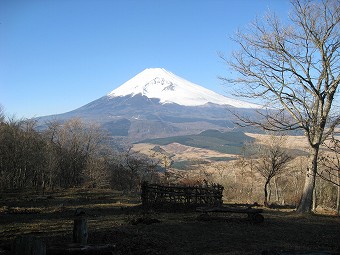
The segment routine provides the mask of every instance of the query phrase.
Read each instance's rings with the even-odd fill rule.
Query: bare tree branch
[[[270,110],[258,112],[263,119],[246,116],[238,116],[239,125],[246,126],[257,126],[267,130],[280,131],[302,129],[313,151],[312,168],[312,179],[304,189],[310,193],[315,184],[315,176],[317,172],[317,160],[320,146],[340,123],[340,114],[336,104],[339,99],[340,67],[340,0],[324,0],[320,1],[304,0],[292,0],[293,10],[288,21],[282,23],[274,14],[269,14],[262,20],[256,19],[248,30],[239,31],[233,39],[239,46],[239,51],[233,52],[231,58],[222,58],[238,76],[234,77],[223,77],[222,80],[230,84],[241,85],[241,89],[236,93],[238,97],[261,99]],[[311,194],[308,194],[308,200],[311,200]],[[302,200],[307,199],[305,194]]]

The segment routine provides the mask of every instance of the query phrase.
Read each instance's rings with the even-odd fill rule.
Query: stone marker
[[[78,243],[84,245],[88,244],[87,243],[88,237],[88,230],[87,223],[86,214],[84,210],[78,208],[75,213],[74,225],[73,230],[73,241],[74,243]]]

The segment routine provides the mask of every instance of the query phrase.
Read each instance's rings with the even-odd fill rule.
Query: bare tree
[[[257,159],[254,163],[254,167],[257,172],[261,174],[261,176],[265,178],[264,191],[264,205],[267,206],[269,205],[269,198],[268,187],[272,179],[277,176],[283,173],[287,168],[288,164],[292,158],[287,149],[284,148],[286,141],[284,136],[275,136],[271,135],[263,144],[258,144],[254,143],[250,146]]]
[[[0,103],[0,124],[4,122],[5,118],[4,108]]]
[[[0,124],[0,188],[6,189],[10,189],[14,188],[18,189],[31,188],[40,188],[42,184],[42,177],[44,174],[44,166],[45,158],[44,151],[45,143],[39,133],[35,129],[36,121],[26,120],[19,120],[11,119]]]
[[[243,181],[249,178],[253,180],[255,178],[253,170],[254,170],[254,161],[252,158],[248,159],[247,160],[246,155],[249,156],[249,147],[251,143],[247,143],[242,150],[243,151],[243,155],[237,160],[236,160],[234,165],[238,170],[234,172],[235,183],[240,182],[237,186],[240,191],[241,194],[246,194],[247,196],[246,198],[242,198],[248,200],[253,193],[254,184],[252,180],[251,182]],[[239,179],[242,180],[241,182],[236,180],[238,175],[240,175]]]
[[[154,158],[150,158],[143,154],[137,151],[134,151],[131,146],[126,152],[121,154],[117,164],[113,164],[111,169],[112,173],[112,179],[111,183],[116,186],[119,186],[120,189],[131,191],[139,191],[140,185],[143,181],[154,182],[158,181],[158,177],[157,168],[161,160]]]
[[[100,129],[94,125],[86,124],[79,119],[71,119],[62,124],[55,121],[48,123],[48,127],[45,131],[45,137],[50,141],[48,148],[50,153],[48,160],[50,164],[49,167],[48,179],[54,179],[54,182],[57,182],[57,186],[70,187],[82,184],[86,181],[96,181],[94,179],[96,175],[95,171],[100,171],[103,165],[94,162],[103,143],[104,136]],[[98,166],[99,170],[92,167]]]
[[[311,165],[306,172],[305,183],[301,199],[297,211],[301,213],[308,213],[312,211],[313,192],[315,184],[320,146],[323,142],[340,122],[339,109],[335,109],[335,103],[338,96],[338,86],[340,82],[340,0],[324,0],[320,1],[304,0],[292,0],[293,9],[287,24],[283,24],[275,15],[268,15],[263,21],[255,20],[248,31],[238,32],[234,39],[240,47],[239,52],[234,52],[230,60],[221,56],[227,63],[240,77],[234,78],[221,78],[230,83],[244,85],[238,95],[247,98],[257,98],[268,101],[272,108],[278,110],[258,111],[266,121],[239,116],[244,125],[252,125],[261,127],[268,130],[280,131],[285,130],[303,130],[308,140],[311,151]]]
[[[325,146],[328,150],[324,155],[320,157],[320,166],[321,166],[318,172],[318,176],[322,179],[326,181],[331,183],[337,187],[337,195],[336,208],[338,216],[340,213],[340,140],[336,137],[333,135],[330,140],[329,142],[324,144]]]

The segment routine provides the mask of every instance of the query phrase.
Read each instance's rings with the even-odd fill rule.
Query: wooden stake
[[[73,236],[73,241],[74,243],[78,243],[84,245],[88,244],[87,243],[88,237],[88,233],[87,220],[85,216],[85,211],[78,209],[76,211],[76,218],[74,219]]]

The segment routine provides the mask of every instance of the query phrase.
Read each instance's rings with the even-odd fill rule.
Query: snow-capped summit
[[[261,108],[261,106],[254,104],[238,100],[225,97],[201,86],[193,83],[182,78],[162,68],[148,68],[143,71],[108,94],[110,98],[127,96],[129,95],[133,96],[140,94],[149,98],[158,98],[162,104],[174,103],[185,106],[197,106],[211,103],[221,105],[228,105],[240,108]]]

